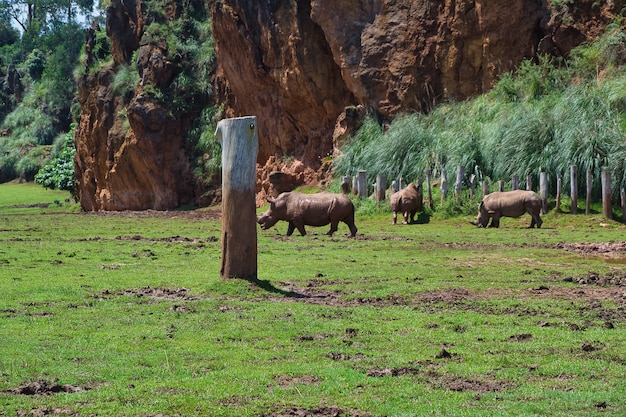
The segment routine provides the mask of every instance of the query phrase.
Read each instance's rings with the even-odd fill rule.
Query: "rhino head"
[[[476,226],[481,227],[487,227],[490,218],[490,214],[486,209],[483,202],[481,202],[478,207],[478,214],[474,221],[469,223]]]
[[[257,222],[260,226],[262,230],[266,230],[271,227],[275,225],[279,220],[281,220],[277,214],[276,201],[268,198],[267,201],[271,204],[268,210],[260,216],[257,216]]]

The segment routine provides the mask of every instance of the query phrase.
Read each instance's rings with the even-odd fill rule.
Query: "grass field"
[[[334,237],[325,236],[326,228],[308,228],[309,235],[285,237],[286,223],[258,233],[259,283],[219,279],[221,222],[218,209],[160,212],[81,213],[65,194],[26,184],[0,184],[0,414],[4,416],[374,416],[622,416],[626,414],[626,227],[597,215],[547,214],[542,229],[525,229],[531,218],[503,219],[500,229],[476,229],[463,217],[392,226],[390,213],[357,215],[358,236],[351,240],[343,223]]]

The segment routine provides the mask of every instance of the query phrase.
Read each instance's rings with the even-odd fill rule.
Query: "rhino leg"
[[[499,228],[500,215],[496,213],[492,216],[491,223],[488,227]]]
[[[297,228],[301,235],[301,236],[305,236],[306,234],[305,228],[304,226],[304,222],[299,221],[297,222],[293,222],[294,226]]]
[[[397,212],[394,211],[393,214],[393,221],[392,223],[393,225],[397,224]]]
[[[338,225],[339,221],[332,220],[331,223],[330,229],[327,233],[327,235],[332,236],[334,232],[336,232],[338,229]]]
[[[540,228],[542,223],[542,221],[539,215],[537,214],[530,213],[532,217],[531,223],[529,227],[530,228],[534,228],[536,224],[537,229],[538,228]]]
[[[403,224],[409,224],[408,217],[409,219],[409,214],[406,210],[404,213],[403,211]]]
[[[290,236],[293,234],[293,233],[295,229],[295,225],[290,221],[288,224],[287,234],[285,235]]]
[[[351,233],[351,237],[355,237],[358,229],[357,228],[355,224],[354,217],[354,213],[352,213],[342,220],[349,228]]]

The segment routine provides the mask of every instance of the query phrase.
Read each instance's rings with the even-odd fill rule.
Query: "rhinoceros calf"
[[[421,198],[420,200],[417,187],[412,183],[407,186],[407,187],[392,194],[390,198],[390,205],[393,215],[393,220],[392,224],[397,224],[397,215],[399,211],[403,214],[403,224],[414,223],[416,213],[423,210]]]
[[[291,236],[296,227],[302,236],[306,235],[305,226],[324,226],[330,223],[330,229],[326,235],[332,235],[337,229],[340,221],[348,225],[353,238],[357,232],[354,220],[354,206],[351,200],[345,195],[325,192],[312,194],[306,194],[294,192],[283,192],[275,199],[268,199],[270,206],[268,211],[257,217],[257,222],[264,231],[271,227],[281,220],[288,222],[287,236]]]
[[[530,229],[536,225],[539,229],[543,223],[540,217],[542,205],[541,197],[534,192],[522,190],[516,190],[504,192],[495,192],[485,196],[479,206],[478,214],[474,222],[469,222],[480,227],[486,227],[491,218],[491,223],[488,227],[499,227],[500,217],[519,217],[525,213],[529,213],[532,217]]]

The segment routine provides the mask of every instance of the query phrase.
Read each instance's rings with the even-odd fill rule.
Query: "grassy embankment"
[[[220,280],[220,220],[202,219],[198,212],[86,214],[65,202],[66,195],[27,185],[0,185],[0,415],[209,416],[308,415],[383,416],[460,415],[624,415],[626,411],[626,334],[624,253],[600,253],[587,244],[588,254],[564,249],[562,244],[609,242],[618,250],[625,232],[623,224],[593,216],[548,213],[542,230],[526,230],[530,218],[504,219],[500,229],[477,229],[468,224],[469,217],[433,218],[423,224],[391,226],[391,215],[383,210],[357,215],[358,237],[351,240],[343,223],[335,237],[324,236],[325,228],[309,228],[310,236],[285,238],[286,224],[259,233],[259,287],[242,280]],[[50,395],[24,395],[28,389],[40,389]],[[32,204],[53,203],[47,209]]]

